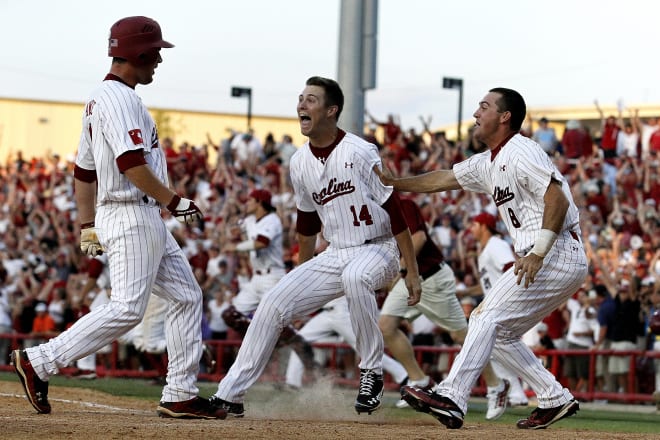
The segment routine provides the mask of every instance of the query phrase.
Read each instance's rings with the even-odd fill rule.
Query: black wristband
[[[401,278],[405,278],[407,276],[408,272],[407,268],[401,268],[399,271]]]

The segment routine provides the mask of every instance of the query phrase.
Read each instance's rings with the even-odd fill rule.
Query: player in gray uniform
[[[356,336],[356,350],[360,358],[360,387],[355,404],[356,411],[370,413],[380,407],[383,388],[382,368],[383,340],[377,323],[378,309],[374,291],[388,285],[398,272],[399,246],[411,275],[407,280],[410,304],[418,303],[421,293],[420,280],[410,235],[398,208],[398,198],[391,188],[383,185],[372,170],[381,166],[377,148],[357,136],[345,132],[336,126],[343,107],[343,93],[335,81],[319,77],[311,77],[299,97],[297,109],[302,134],[310,139],[291,157],[290,170],[298,211],[296,227],[299,245],[299,265],[281,279],[275,287],[265,294],[254,315],[234,363],[210,400],[233,415],[244,415],[243,400],[246,391],[261,375],[277,342],[280,331],[294,320],[309,315],[333,299],[346,294],[352,327]],[[317,235],[323,226],[325,239],[330,243],[327,249],[314,257]]]
[[[521,340],[522,335],[571,296],[583,284],[587,271],[587,260],[580,238],[579,215],[566,180],[538,144],[518,133],[525,118],[526,106],[522,96],[512,89],[494,88],[483,98],[474,114],[476,120],[474,136],[490,149],[454,165],[452,170],[439,170],[417,176],[397,179],[377,171],[385,183],[400,191],[431,192],[462,189],[491,195],[514,243],[514,250],[520,256],[515,265],[494,282],[490,293],[471,315],[466,339],[446,379],[429,392],[415,387],[404,387],[403,396],[414,409],[431,414],[450,429],[462,427],[472,386],[491,356],[530,385],[538,399],[538,406],[528,418],[519,420],[517,426],[522,429],[540,429],[577,412],[579,405],[569,390],[565,389]]]
[[[109,74],[88,100],[82,118],[83,126],[74,173],[76,199],[81,230],[81,250],[91,256],[104,251],[108,257],[112,290],[110,301],[81,318],[70,328],[48,342],[33,348],[13,351],[13,362],[30,402],[39,413],[48,413],[52,410],[47,398],[48,378],[73,361],[95,352],[136,326],[142,319],[152,290],[167,300],[166,341],[169,360],[166,382],[157,411],[161,417],[216,419],[226,417],[226,411],[209,404],[208,400],[198,396],[196,382],[202,350],[201,324],[202,312],[202,293],[185,256],[161,217],[160,208],[165,205],[180,222],[191,222],[201,217],[201,213],[192,201],[179,196],[169,187],[165,156],[160,146],[155,124],[147,109],[135,91],[135,85],[152,83],[155,70],[162,60],[159,50],[174,47],[171,43],[163,41],[159,23],[147,17],[135,16],[119,20],[111,28],[107,55],[113,58]]]

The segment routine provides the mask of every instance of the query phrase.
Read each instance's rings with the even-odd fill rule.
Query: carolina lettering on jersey
[[[143,143],[142,134],[140,129],[133,129],[128,131],[128,133],[132,141],[135,145],[142,145]]]
[[[354,192],[355,188],[350,179],[344,182],[338,183],[336,178],[332,178],[329,182],[326,188],[324,188],[318,193],[314,192],[312,195],[313,200],[319,205],[323,205],[327,203],[337,197]]]
[[[496,186],[493,192],[493,200],[497,207],[505,203],[514,199],[514,194],[511,192],[509,187],[502,189],[500,187]]]

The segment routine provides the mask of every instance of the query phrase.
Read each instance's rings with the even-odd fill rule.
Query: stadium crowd
[[[590,134],[580,121],[568,121],[560,140],[545,118],[528,120],[523,133],[538,141],[570,182],[573,195],[581,211],[581,228],[590,263],[590,274],[574,301],[553,312],[537,330],[545,331],[556,348],[574,348],[582,343],[584,348],[659,349],[658,338],[648,332],[647,318],[660,304],[660,221],[657,208],[660,201],[660,125],[654,117],[642,122],[633,111],[628,119],[604,116],[601,130]],[[0,332],[30,335],[24,344],[33,344],[62,330],[87,310],[92,298],[84,289],[90,260],[78,250],[78,226],[73,198],[73,159],[58,156],[26,158],[19,152],[0,167]],[[207,144],[194,146],[184,142],[176,146],[169,137],[161,141],[167,157],[171,183],[180,195],[194,200],[206,217],[195,225],[183,226],[163,210],[167,223],[183,247],[206,297],[205,339],[226,338],[230,334],[220,315],[252,273],[246,254],[224,251],[226,244],[240,242],[240,226],[249,192],[258,187],[269,190],[284,226],[284,246],[288,269],[296,265],[295,204],[288,174],[289,159],[296,149],[290,136],[267,134],[262,140],[252,131],[245,133],[234,132],[216,143],[209,134]],[[404,194],[420,205],[433,237],[456,274],[459,290],[478,284],[477,243],[468,228],[471,218],[483,211],[498,215],[492,198],[462,191],[426,195]],[[423,132],[403,129],[392,114],[382,123],[367,113],[370,123],[364,136],[379,147],[384,165],[400,176],[444,168],[484,149],[468,132],[466,140],[455,142],[446,138],[444,132],[432,132],[426,123]],[[609,367],[615,382],[601,382],[602,390],[627,390],[625,361],[621,365],[598,365],[601,377]],[[410,332],[432,332],[435,342],[452,344],[442,330],[410,325]],[[571,324],[580,314],[571,310],[583,310],[582,319],[590,320],[577,339],[571,336]],[[8,363],[8,338],[0,339],[0,365]],[[584,377],[571,369],[574,387],[584,387]],[[431,373],[442,374],[443,367],[436,362],[427,364]],[[540,336],[530,335],[530,345],[541,345]]]

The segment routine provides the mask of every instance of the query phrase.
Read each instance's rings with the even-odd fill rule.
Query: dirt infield
[[[468,423],[460,430],[448,430],[427,415],[405,418],[388,416],[388,409],[369,416],[357,416],[347,404],[334,409],[336,399],[346,399],[343,395],[325,396],[326,406],[306,402],[299,396],[280,394],[279,402],[252,402],[247,407],[247,415],[244,419],[211,420],[183,420],[161,419],[155,413],[155,402],[132,398],[118,397],[87,389],[52,386],[49,393],[54,411],[48,415],[37,415],[25,398],[20,383],[0,382],[0,423],[3,439],[126,439],[234,439],[248,440],[257,439],[311,439],[315,440],[330,439],[378,440],[387,439],[462,439],[471,440],[504,439],[508,440],[551,439],[597,439],[601,440],[620,439],[630,440],[652,438],[647,434],[614,433],[587,431],[562,428],[560,424],[548,430],[531,433],[508,425],[489,423]]]

